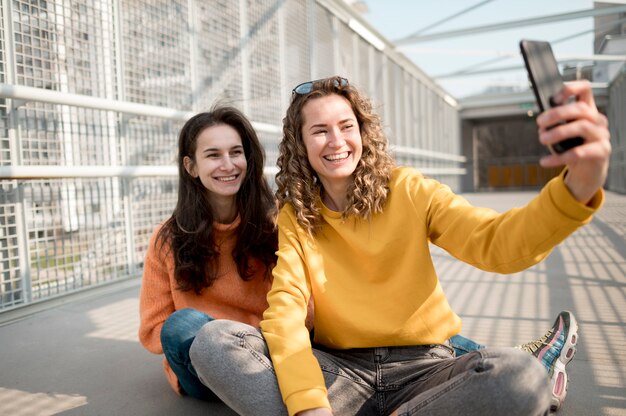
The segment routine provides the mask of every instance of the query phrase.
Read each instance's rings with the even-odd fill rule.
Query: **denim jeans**
[[[430,345],[333,350],[314,346],[313,352],[321,367],[334,415],[388,415],[395,410],[401,415],[447,415],[451,414],[478,415],[547,415],[550,404],[548,380],[544,369],[531,355],[512,348],[483,348],[456,358],[450,343],[443,345]],[[224,320],[215,320],[206,324],[198,333],[190,351],[191,360],[200,380],[240,415],[286,415],[287,411],[283,403],[266,344],[259,330],[243,323]]]
[[[477,343],[471,340],[460,335],[456,335],[450,338],[450,343],[455,352],[455,356],[459,357],[467,353],[480,349],[485,348],[485,346]]]
[[[176,311],[167,319],[162,327],[160,337],[164,354],[170,366],[176,375],[182,388],[184,394],[203,400],[216,401],[220,399],[200,381],[192,364],[189,355],[190,348],[199,330],[208,322],[214,320],[210,316],[195,309],[187,308]]]

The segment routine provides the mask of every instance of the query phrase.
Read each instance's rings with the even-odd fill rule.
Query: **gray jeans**
[[[522,416],[547,415],[550,403],[550,392],[545,370],[533,357],[526,353],[512,348],[486,348],[455,358],[452,348],[446,345],[422,345],[402,347],[384,347],[341,350],[332,350],[314,346],[313,352],[323,372],[334,416],[371,415],[388,415],[396,409],[400,415],[518,415]],[[287,411],[283,403],[265,340],[258,329],[242,323],[225,320],[214,320],[203,326],[190,349],[191,360],[200,380],[238,414],[267,416],[286,415]]]

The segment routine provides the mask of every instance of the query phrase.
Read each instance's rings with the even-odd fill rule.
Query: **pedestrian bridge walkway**
[[[435,247],[433,254],[444,288],[453,307],[464,320],[463,334],[481,343],[494,346],[514,345],[538,337],[548,329],[559,311],[569,308],[577,317],[581,328],[577,356],[569,367],[570,383],[568,398],[559,414],[565,416],[626,415],[626,195],[608,193],[605,206],[592,222],[564,242],[542,263],[526,271],[509,276],[483,272],[453,260],[444,252]],[[137,342],[139,280],[135,279],[62,299],[55,306],[0,326],[0,415],[25,416],[62,414],[67,416],[126,415],[235,415],[223,405],[206,403],[176,396],[169,388],[161,368],[161,357],[149,353]],[[535,193],[487,193],[465,195],[476,205],[488,206],[501,210],[525,204]]]

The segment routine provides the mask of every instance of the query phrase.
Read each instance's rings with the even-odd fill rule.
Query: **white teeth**
[[[215,178],[219,181],[227,182],[236,179],[236,176],[228,176],[230,177],[225,177]]]
[[[334,161],[338,160],[345,159],[348,157],[348,152],[343,152],[341,153],[324,156],[325,159],[330,161]]]

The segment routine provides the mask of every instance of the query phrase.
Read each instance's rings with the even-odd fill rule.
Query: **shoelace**
[[[543,335],[540,339],[516,346],[516,348],[520,349],[529,353],[533,354],[543,346],[550,345],[545,341],[554,333],[553,329],[549,329],[547,333]]]

